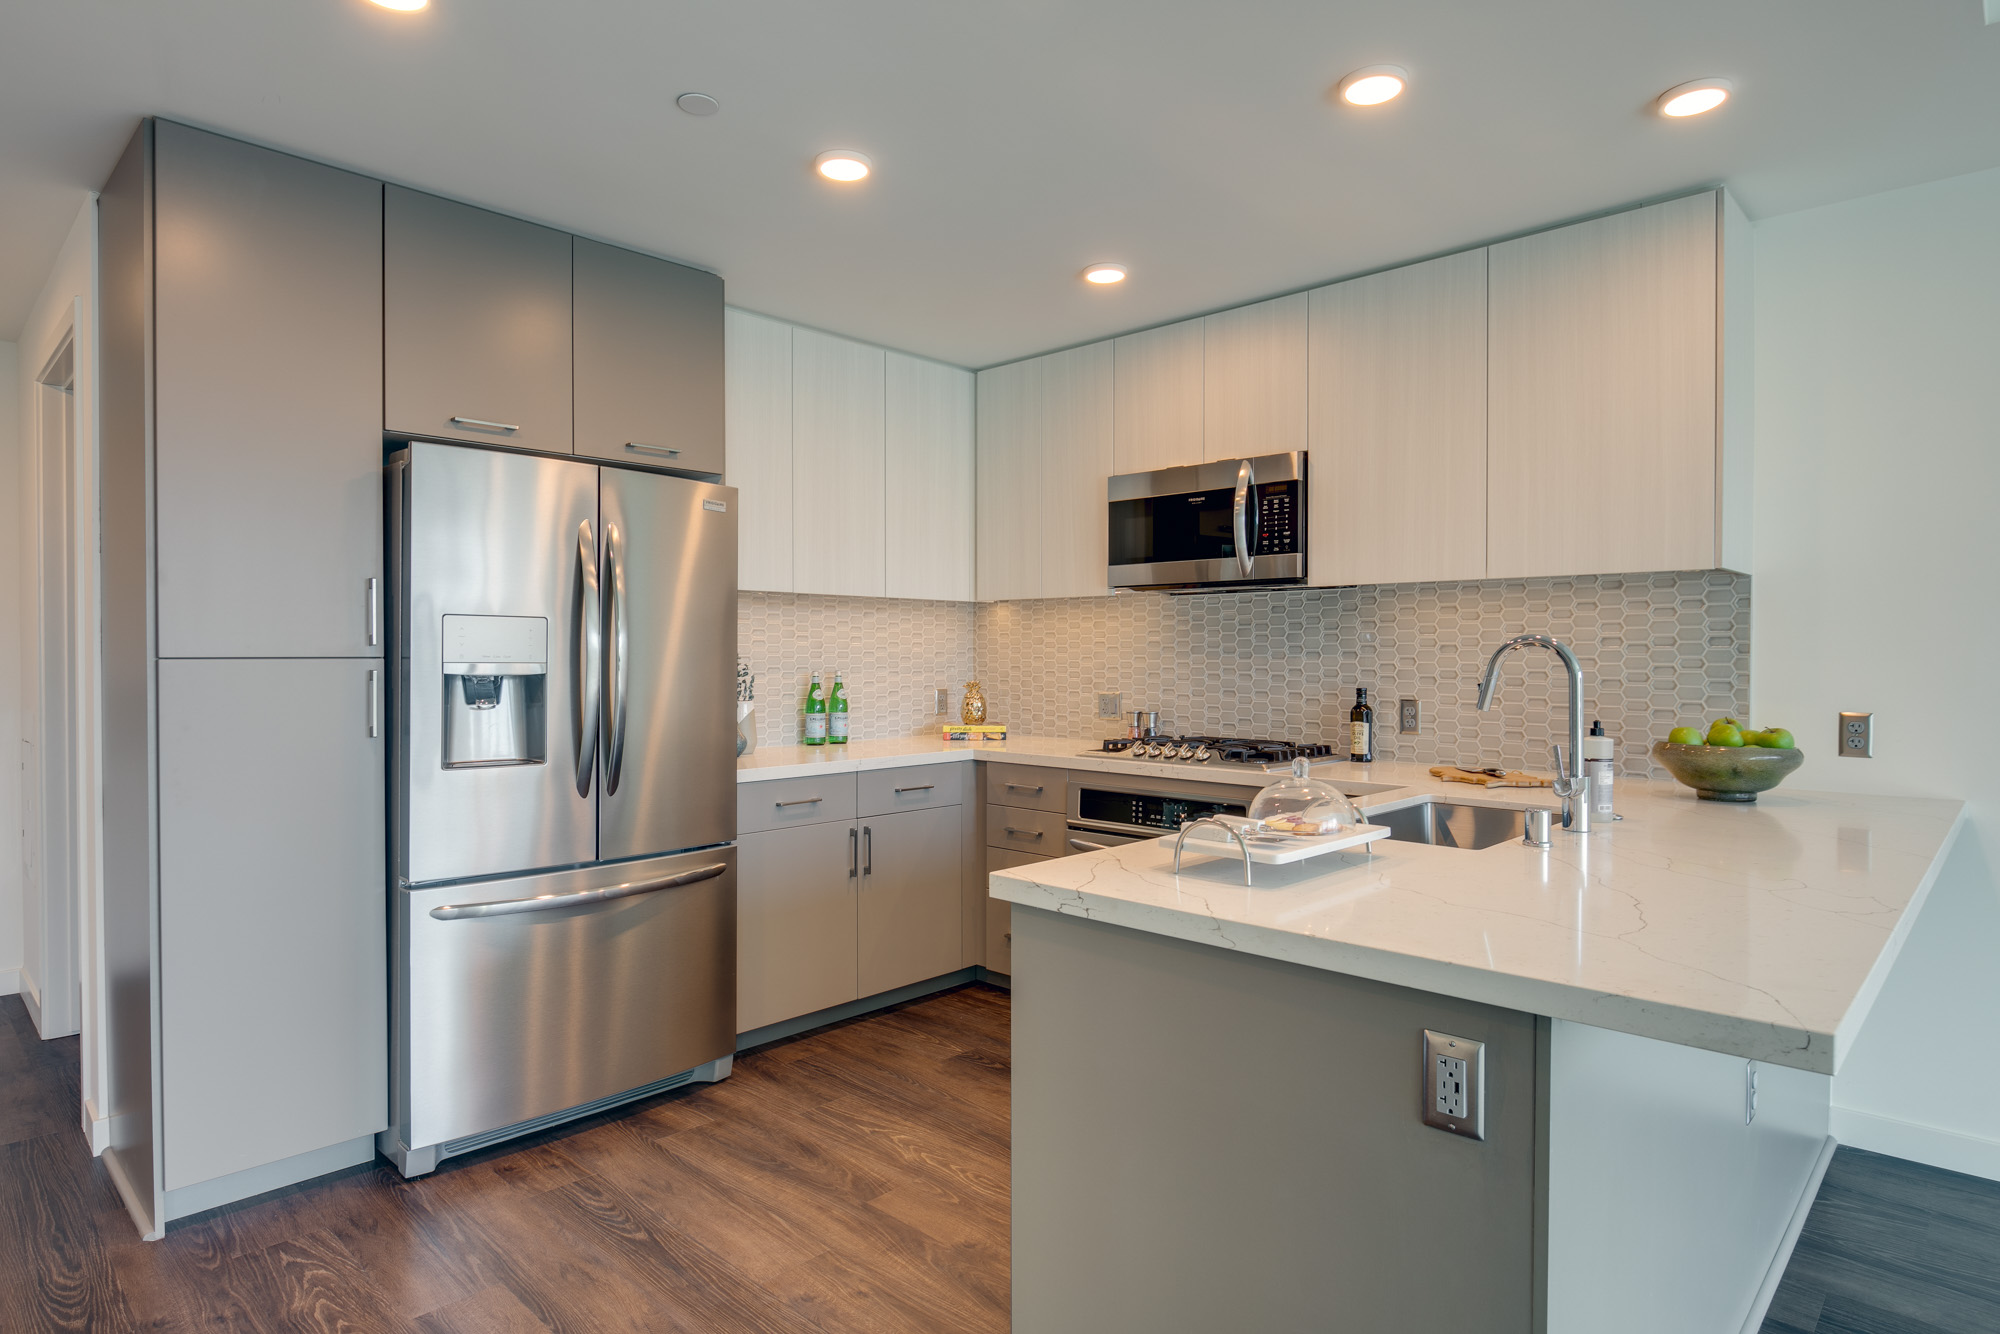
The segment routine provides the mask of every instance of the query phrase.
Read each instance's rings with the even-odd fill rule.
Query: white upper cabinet
[[[804,593],[882,596],[885,591],[885,354],[883,349],[807,329],[794,328],[792,342],[793,384],[793,590]]]
[[[1723,563],[1724,504],[1747,502],[1747,486],[1725,496],[1723,476],[1738,473],[1730,454],[1747,442],[1719,438],[1719,301],[1724,214],[1735,207],[1717,190],[1513,240],[1490,248],[1488,575],[1497,578],[1712,568]]]
[[[1108,593],[1107,479],[1113,470],[1113,352],[1107,341],[981,372],[978,393],[979,468],[978,593],[981,600],[1091,596]]]
[[[974,376],[969,371],[896,352],[886,353],[885,428],[886,592],[889,597],[971,601],[974,581]]]
[[[729,307],[725,314],[726,480],[739,491],[739,588],[751,590],[793,592],[793,423],[792,325]]]
[[[1196,319],[1120,337],[1114,340],[1113,474],[1127,474],[1203,462],[1204,370],[1204,320]]]
[[[1326,586],[1482,579],[1486,574],[1487,445],[1486,436],[1486,251],[1474,250],[1321,288],[1310,294],[1310,416],[1308,578]]]
[[[1203,322],[1203,461],[1208,461],[1304,450],[1308,443],[1308,295],[1301,293],[1206,316]]]

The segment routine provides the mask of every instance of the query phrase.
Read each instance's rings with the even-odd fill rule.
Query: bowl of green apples
[[[1654,743],[1651,753],[1679,782],[1695,790],[1699,799],[1743,803],[1756,802],[1758,793],[1772,789],[1803,764],[1803,754],[1786,728],[1750,729],[1732,717],[1718,718],[1705,733],[1693,727],[1674,727],[1666,740]]]

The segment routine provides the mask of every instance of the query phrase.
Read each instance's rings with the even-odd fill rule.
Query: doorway
[[[77,424],[75,336],[72,327],[31,386],[33,428],[27,451],[27,509],[24,591],[29,609],[31,685],[23,702],[23,870],[25,949],[22,994],[43,1039],[78,1033],[82,1011],[75,774],[78,739],[75,681],[77,581],[72,551]]]

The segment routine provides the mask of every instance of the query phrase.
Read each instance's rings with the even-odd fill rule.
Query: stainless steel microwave
[[[1302,451],[1113,476],[1109,480],[1109,585],[1115,588],[1158,589],[1298,584],[1306,578],[1306,454]]]

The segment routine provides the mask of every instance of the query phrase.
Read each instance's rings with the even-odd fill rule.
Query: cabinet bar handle
[[[849,832],[850,852],[850,861],[849,874],[850,878],[858,877],[858,831],[851,826]]]
[[[520,429],[519,425],[459,416],[453,416],[449,420],[453,425],[511,433],[516,432]]]
[[[1042,785],[1028,786],[1009,782],[1004,785],[1006,790],[1028,792],[1034,795],[1040,795],[1044,790]]]
[[[935,788],[934,783],[907,787],[898,787],[894,789],[895,793],[899,794],[932,790]]]
[[[1010,826],[1005,828],[1004,832],[1009,835],[1027,837],[1038,840],[1044,837],[1045,831],[1035,831],[1020,829]]]
[[[671,458],[678,458],[682,451],[677,448],[670,448],[655,446],[638,442],[627,442],[623,447],[628,451],[655,454]]]
[[[863,857],[862,874],[867,875],[872,875],[872,827],[863,827]]]
[[[804,805],[817,804],[824,799],[820,797],[780,801],[775,803],[776,808],[782,809],[787,807]]]
[[[452,920],[500,916],[584,906],[677,888],[722,876],[729,870],[727,864],[715,864],[654,881],[638,881],[597,889],[519,899],[448,905],[432,908],[429,916],[441,920]]]
[[[368,684],[368,728],[367,735],[372,739],[379,737],[380,723],[380,691],[379,687],[380,675],[379,669],[370,669],[367,674]]]
[[[370,647],[377,646],[379,641],[379,579],[371,576],[366,582],[367,616],[367,642]]]

